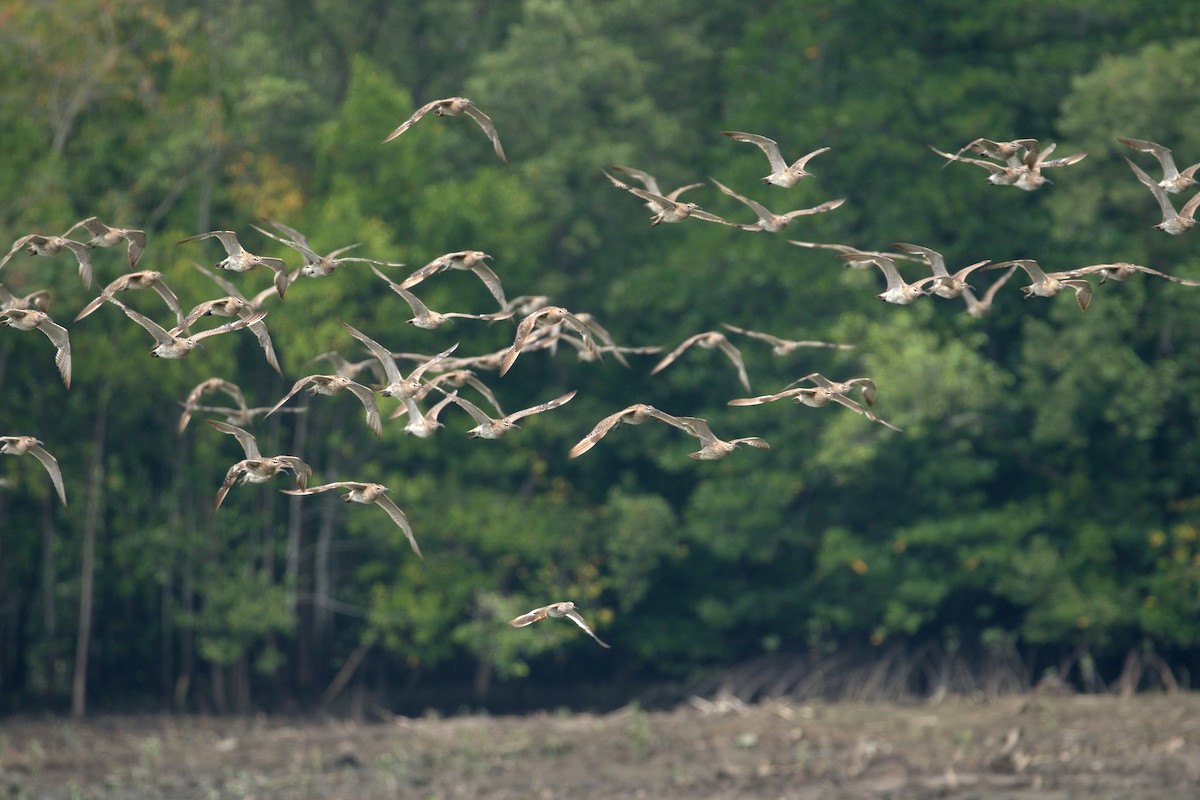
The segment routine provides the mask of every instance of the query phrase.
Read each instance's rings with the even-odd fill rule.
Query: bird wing
[[[1150,190],[1158,202],[1163,215],[1164,222],[1173,219],[1178,216],[1170,199],[1163,188],[1129,158],[1125,157],[1126,161],[1139,181]]]
[[[775,215],[759,203],[736,192],[726,186],[714,178],[709,178],[723,193],[736,199],[748,207],[764,222],[770,222],[774,219]]]
[[[381,494],[375,499],[375,503],[385,510],[391,518],[403,531],[414,553],[423,559],[423,557],[410,524],[405,514],[390,497],[385,494]]]
[[[435,108],[447,101],[445,100],[436,100],[428,103],[414,111],[410,117],[394,130],[383,140],[383,143],[389,142],[401,135],[424,116]]]
[[[340,321],[341,326],[368,348],[385,370],[386,380],[389,385],[400,382],[402,378],[400,371],[389,351],[377,342],[356,329],[344,321]]]
[[[214,420],[207,420],[208,424],[223,433],[234,436],[242,447],[248,460],[257,460],[262,458],[255,437],[247,431],[241,428],[225,422]]]
[[[345,387],[363,404],[366,414],[366,421],[368,426],[377,438],[381,438],[381,418],[374,392],[367,387],[351,380]]]
[[[55,457],[37,443],[28,448],[28,453],[33,455],[46,469],[50,477],[64,507],[67,507],[67,502],[64,483],[58,463]]]
[[[506,416],[509,421],[513,422],[524,417],[543,412],[556,408],[570,401],[576,394],[578,390],[573,390],[554,399],[513,413]]]
[[[71,349],[69,334],[66,328],[56,323],[46,315],[39,323],[38,327],[49,339],[56,348],[55,362],[66,387],[70,388],[72,370]]]
[[[767,157],[773,172],[783,172],[788,166],[783,157],[776,141],[767,137],[757,134],[733,131],[721,131],[725,135],[729,136],[735,141],[752,143],[759,147]]]
[[[592,630],[580,614],[574,610],[570,610],[565,613],[565,616],[586,632],[590,636],[599,644],[606,649],[610,649],[610,646],[601,640]]]
[[[505,155],[496,130],[492,120],[489,116],[472,103],[468,102],[464,110],[465,113],[477,122],[487,135],[493,145],[495,152],[502,162],[507,163],[507,159]]]

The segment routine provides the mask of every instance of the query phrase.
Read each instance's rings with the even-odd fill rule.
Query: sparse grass
[[[1023,800],[1120,797],[1124,800],[1190,797],[1200,778],[1200,694],[1125,698],[1013,696],[991,701],[948,696],[936,705],[791,703],[781,699],[760,705],[717,704],[658,713],[632,706],[608,715],[402,719],[374,725],[190,719],[163,724],[162,718],[128,718],[76,724],[73,743],[51,721],[0,723],[0,797],[5,799],[198,800],[209,798],[310,798],[314,800],[485,797],[489,799],[654,797],[658,800],[695,800],[735,796],[843,799],[878,796],[885,786],[893,798],[1021,796]]]

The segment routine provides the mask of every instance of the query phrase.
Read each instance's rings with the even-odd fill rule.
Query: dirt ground
[[[1200,694],[1068,697],[1014,696],[991,700],[948,698],[937,704],[807,704],[775,701],[747,707],[735,700],[694,701],[670,712],[646,712],[632,706],[606,715],[546,714],[524,717],[398,718],[380,723],[141,716],[100,718],[86,721],[0,719],[0,798],[304,798],[370,800],[377,798],[583,799],[588,798],[826,800],[953,798],[980,800],[1187,800],[1200,797]]]

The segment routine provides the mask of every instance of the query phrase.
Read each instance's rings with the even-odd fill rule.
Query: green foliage
[[[205,229],[235,229],[249,250],[298,263],[296,252],[250,229],[278,221],[304,232],[317,250],[406,264],[382,269],[397,280],[448,251],[484,249],[510,296],[535,295],[596,318],[621,344],[669,349],[701,330],[725,331],[744,356],[754,395],[776,392],[807,374],[873,378],[879,390],[872,412],[903,430],[897,433],[837,405],[728,407],[746,394],[724,352],[694,349],[651,377],[658,354],[580,361],[569,347],[525,353],[506,376],[476,370],[509,412],[576,389],[575,400],[498,441],[471,441],[467,413],[450,405],[434,438],[416,439],[390,418],[376,441],[353,398],[300,395],[252,428],[264,453],[302,456],[318,481],[382,481],[411,521],[424,561],[380,508],[278,493],[291,479],[234,486],[218,512],[211,501],[240,448],[202,421],[178,433],[178,400],[211,375],[238,382],[252,407],[272,405],[328,351],[363,358],[343,319],[396,352],[480,355],[509,346],[514,325],[461,319],[435,332],[408,326],[409,307],[360,262],[296,284],[266,308],[285,377],[264,370],[261,349],[243,333],[215,338],[181,362],[150,360],[151,337],[108,304],[77,324],[70,317],[127,267],[122,247],[93,250],[94,286],[84,291],[70,256],[12,256],[0,276],[14,294],[53,288],[52,315],[72,332],[74,386],[59,383],[45,336],[0,328],[0,433],[36,433],[59,458],[72,504],[62,510],[37,464],[0,459],[0,586],[0,694],[15,706],[60,702],[79,604],[82,530],[93,521],[98,535],[92,691],[132,697],[152,686],[186,709],[210,706],[196,675],[235,677],[252,665],[256,690],[314,701],[363,642],[377,642],[355,679],[407,674],[411,682],[516,680],[583,665],[595,675],[684,678],[758,654],[902,641],[1049,660],[1081,648],[1112,665],[1144,642],[1189,664],[1200,642],[1196,499],[1200,494],[1200,292],[1147,276],[1098,284],[1086,315],[1065,296],[1021,300],[1019,271],[982,321],[937,298],[901,308],[879,303],[880,271],[843,269],[832,252],[793,247],[787,239],[879,248],[910,241],[939,249],[951,265],[1031,256],[1051,271],[1125,260],[1200,279],[1191,239],[1154,232],[1157,207],[1120,158],[1158,169],[1116,137],[1148,138],[1172,146],[1182,167],[1199,159],[1200,19],[1182,6],[1085,0],[982,4],[967,15],[947,1],[912,9],[885,2],[566,3],[561,0],[371,4],[262,0],[204,11],[132,0],[113,4],[13,2],[0,19],[0,126],[5,132],[0,228],[8,243],[29,232],[58,233],[85,216],[148,230],[143,268],[161,270],[186,307],[224,293],[191,264],[214,265],[217,242],[174,243]],[[845,196],[845,206],[768,235],[697,221],[651,227],[643,204],[602,177],[615,164],[648,170],[668,189],[713,176],[778,213]],[[981,170],[936,157],[977,137],[1034,137],[1089,155],[1033,194],[987,185]],[[579,460],[565,454],[599,419],[637,401],[708,419],[719,437],[763,436],[771,450],[740,450],[722,462],[693,462],[694,439],[660,422],[618,428]],[[767,164],[758,148],[728,140],[722,129],[771,135],[790,159],[827,145],[804,183],[787,191],[759,183]],[[430,116],[387,145],[381,140],[422,103],[467,94],[493,118],[511,164],[502,164],[472,119]],[[474,275],[450,270],[414,288],[434,310],[490,311],[495,302]],[[622,660],[616,669],[575,626],[552,621],[514,632],[506,621],[538,605],[573,599]],[[855,345],[853,350],[803,348],[783,356],[721,325]],[[748,210],[706,183],[685,197],[733,220],[748,221]],[[154,292],[124,292],[122,301],[163,323],[170,317]],[[261,270],[228,278],[248,296],[270,284]],[[970,281],[982,293],[998,274],[979,270]],[[380,397],[385,419],[400,405]]]

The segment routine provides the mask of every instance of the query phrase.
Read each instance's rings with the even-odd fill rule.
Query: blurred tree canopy
[[[850,653],[865,663],[892,647],[933,651],[981,669],[1014,653],[1033,677],[1048,668],[1095,685],[1129,684],[1129,654],[1154,654],[1183,683],[1200,665],[1200,290],[1142,275],[1098,285],[1086,314],[1065,296],[1022,300],[1018,271],[983,319],[968,317],[960,300],[882,305],[880,271],[845,269],[832,251],[791,246],[787,239],[879,249],[911,241],[942,251],[950,265],[1033,257],[1049,271],[1125,261],[1200,280],[1195,237],[1160,234],[1157,204],[1120,159],[1159,169],[1116,137],[1162,141],[1185,166],[1200,158],[1200,7],[1093,0],[959,4],[781,0],[759,3],[524,0],[385,3],[269,0],[239,3],[11,1],[0,14],[0,235],[58,234],[86,216],[148,232],[141,268],[161,271],[186,308],[226,293],[198,270],[220,257],[215,242],[175,243],[204,230],[235,230],[250,251],[300,264],[298,253],[252,229],[278,220],[304,233],[316,250],[407,264],[381,268],[397,280],[448,251],[486,250],[509,298],[532,294],[596,319],[621,345],[672,348],[699,331],[720,330],[742,351],[754,394],[773,394],[808,373],[876,382],[876,412],[900,433],[838,407],[726,406],[746,394],[723,353],[694,348],[654,376],[655,355],[579,359],[571,346],[522,354],[507,375],[475,370],[509,413],[578,389],[575,399],[495,441],[468,439],[469,416],[452,404],[432,438],[410,436],[383,396],[383,439],[372,436],[354,399],[298,395],[283,412],[248,423],[264,454],[295,453],[314,468],[313,484],[344,480],[382,482],[412,523],[424,560],[378,507],[279,494],[287,479],[234,487],[218,512],[211,500],[241,448],[204,423],[205,411],[178,433],[179,401],[213,375],[238,383],[251,407],[273,405],[329,351],[366,359],[342,319],[395,352],[481,356],[512,344],[513,324],[460,320],[433,332],[409,326],[410,308],[361,262],[295,285],[265,305],[284,375],[273,374],[246,333],[216,337],[182,361],[150,360],[151,338],[108,303],[80,322],[70,318],[126,267],[123,247],[91,250],[96,276],[85,291],[69,253],[47,258],[14,253],[0,279],[14,296],[50,289],[50,315],[70,331],[75,377],[66,390],[40,333],[0,328],[0,435],[36,435],[59,460],[71,505],[62,509],[44,469],[31,458],[0,458],[0,710],[67,708],[73,672],[94,707],[196,710],[311,709],[349,694],[388,706],[488,704],[504,686],[523,704],[542,702],[521,681],[576,686],[576,703],[601,703],[598,685],[626,698],[650,681],[687,681],[762,655]],[[845,196],[844,206],[770,234],[695,221],[651,227],[644,205],[604,180],[614,164],[645,169],[708,210],[747,223],[749,211],[707,182],[711,176],[779,213]],[[989,185],[982,170],[936,157],[976,138],[1035,138],[1089,154],[1036,193]],[[566,452],[602,418],[636,402],[708,420],[719,437],[763,436],[772,448],[693,462],[694,441],[667,425],[621,426],[578,460]],[[761,184],[767,159],[721,131],[753,131],[776,139],[788,161],[823,146],[808,179],[789,191]],[[510,162],[502,164],[473,120],[430,115],[395,141],[381,140],[424,102],[467,95],[493,118]],[[496,303],[473,274],[449,270],[414,289],[432,309],[485,313]],[[561,621],[512,631],[506,621],[538,605],[573,599],[611,651]],[[853,345],[855,349],[800,348],[785,355],[721,325]],[[151,292],[124,292],[122,301],[165,324],[163,303]],[[269,272],[228,276],[248,298],[269,285]],[[998,274],[980,270],[970,279],[981,293]]]

